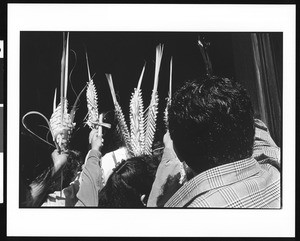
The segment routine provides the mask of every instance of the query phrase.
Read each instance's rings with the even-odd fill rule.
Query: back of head
[[[198,173],[217,166],[250,157],[252,154],[254,138],[254,122],[252,105],[250,99],[245,90],[238,83],[226,78],[215,77],[207,78],[200,80],[186,82],[175,94],[168,112],[170,137],[173,141],[175,151],[180,159],[188,164],[194,171]]]
[[[142,156],[138,157],[134,157],[120,163],[120,164],[113,172],[108,179],[105,186],[99,193],[99,206],[102,207],[145,207],[140,197],[144,194],[147,198],[151,190],[152,185],[154,180],[156,171],[158,166],[158,161],[155,157],[151,156]]]

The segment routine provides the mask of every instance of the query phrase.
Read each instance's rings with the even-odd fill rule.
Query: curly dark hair
[[[144,206],[141,200],[141,195],[145,194],[147,199],[152,187],[159,162],[158,158],[154,156],[141,156],[137,157],[130,158],[125,161],[123,161],[121,165],[115,169],[108,179],[105,186],[99,193],[99,207],[121,207],[140,208],[144,207]]]
[[[207,77],[201,80],[188,81],[174,94],[171,105],[168,112],[170,137],[173,140],[174,148],[179,158],[184,161],[196,172],[201,172],[217,166],[250,157],[252,154],[254,139],[254,123],[253,110],[250,98],[240,84],[230,79],[214,76],[209,78]]]

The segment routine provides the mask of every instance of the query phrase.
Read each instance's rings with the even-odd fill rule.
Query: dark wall
[[[3,152],[3,143],[4,139],[3,134],[3,107],[0,107],[0,152]]]
[[[0,58],[0,103],[3,104],[4,102],[4,96],[3,98],[4,92],[4,62],[3,58]]]
[[[161,67],[160,78],[158,87],[159,97],[159,111],[156,140],[161,140],[165,131],[163,121],[163,112],[168,91],[169,79],[169,61],[173,55],[173,85],[175,89],[187,79],[192,79],[205,74],[204,64],[197,43],[199,33],[146,32],[145,32],[70,32],[70,47],[76,54],[77,61],[72,74],[68,92],[69,104],[73,105],[76,96],[72,89],[78,94],[87,82],[87,69],[85,59],[85,49],[88,51],[91,74],[97,73],[94,78],[99,97],[99,111],[106,111],[113,110],[113,104],[106,78],[104,73],[112,73],[115,89],[126,118],[128,118],[129,99],[134,88],[137,84],[142,68],[146,61],[146,67],[142,87],[145,108],[149,103],[153,85],[155,62],[155,48],[160,43],[164,44],[164,52]],[[21,32],[21,42],[20,109],[21,117],[29,111],[34,110],[41,112],[49,119],[52,113],[53,98],[55,88],[59,88],[60,78],[60,65],[62,50],[62,32]],[[50,156],[53,148],[30,136],[21,124],[20,147],[20,158],[21,176],[29,182],[35,176],[46,166],[51,163]],[[211,43],[210,50],[210,55],[215,73],[228,76],[234,78],[234,68],[232,56],[231,35],[227,33],[200,33]],[[83,125],[83,120],[87,112],[85,93],[80,100],[79,107],[76,114],[75,120],[77,127],[72,139],[71,146],[85,154],[87,150],[88,127]],[[40,125],[46,125],[42,118],[32,116],[26,119],[28,126],[45,139],[48,130]],[[70,70],[75,62],[75,54],[70,54]]]
[[[282,102],[283,78],[282,74],[283,64],[282,60],[283,50],[283,34],[280,32],[275,32],[271,33],[238,33],[232,34],[232,41],[235,71],[235,76],[243,85],[247,90],[251,97],[256,117],[264,121],[268,127],[272,137],[277,145],[281,147],[282,139]],[[258,40],[255,43],[254,37]],[[254,48],[256,48],[256,52],[254,54]]]

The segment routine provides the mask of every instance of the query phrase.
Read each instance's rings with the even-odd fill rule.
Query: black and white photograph
[[[281,208],[280,152],[282,129],[281,113],[282,103],[282,32],[249,33],[153,32],[21,32],[20,119],[21,126],[20,155],[20,207],[61,206],[72,207],[83,206],[119,208],[163,207],[242,208]],[[189,198],[181,197],[184,192]]]
[[[13,230],[11,226],[15,219],[15,215],[34,216],[34,224],[43,217],[48,224],[55,220],[57,227],[54,231],[39,229],[37,235],[80,235],[93,231],[89,235],[112,236],[166,236],[168,232],[161,227],[166,221],[174,231],[170,236],[183,236],[183,231],[178,228],[186,222],[189,230],[193,230],[193,224],[203,215],[201,223],[208,226],[215,221],[224,223],[228,216],[236,223],[240,219],[249,225],[255,216],[265,216],[257,222],[262,223],[264,218],[276,222],[273,217],[282,218],[290,214],[290,199],[294,195],[284,183],[290,183],[293,176],[287,176],[286,172],[294,169],[293,159],[286,155],[287,146],[285,142],[287,137],[286,120],[291,121],[294,114],[288,110],[291,106],[286,90],[292,86],[295,80],[291,70],[287,77],[287,53],[292,51],[285,46],[294,33],[276,25],[267,25],[277,13],[275,7],[270,18],[260,12],[256,18],[265,20],[266,27],[262,28],[257,19],[254,27],[243,28],[229,17],[228,26],[221,19],[213,20],[221,25],[213,25],[204,6],[196,5],[201,16],[195,15],[196,11],[191,5],[183,5],[180,11],[177,5],[169,5],[168,21],[162,21],[167,5],[112,5],[108,4],[82,5],[82,11],[88,10],[89,19],[73,21],[79,5],[63,5],[59,8],[57,24],[49,24],[49,18],[55,5],[41,6],[40,12],[34,12],[34,18],[38,18],[45,11],[42,19],[47,20],[39,25],[32,20],[21,24],[14,16],[28,6],[10,6],[8,21],[11,27],[8,31],[8,39],[14,39],[8,46],[12,59],[8,64],[8,102],[13,101],[8,110],[8,153],[7,157],[8,195],[8,232],[29,236],[32,228],[23,227]],[[138,223],[144,218],[146,225],[157,222],[158,227],[151,235],[145,226],[143,230],[130,230],[125,227],[129,222]],[[61,225],[65,216],[70,221],[76,217],[93,224],[81,230],[69,224],[64,229]],[[242,25],[247,23],[246,9],[241,8],[239,15]],[[196,235],[213,236],[210,229],[195,231]],[[248,236],[249,230],[238,230],[236,235]],[[66,23],[62,22],[65,9],[70,9]],[[227,234],[232,232],[226,223],[222,229]],[[151,11],[153,15],[157,9],[157,20],[149,19]],[[119,234],[114,233],[112,225],[120,226]],[[186,17],[180,22],[176,17],[179,12]],[[118,21],[112,20],[111,13],[119,14]],[[224,8],[215,8],[222,16]],[[108,228],[94,230],[94,225]],[[12,71],[12,63],[16,63],[16,72]],[[96,8],[100,15],[94,15]],[[15,149],[9,144],[15,142]],[[282,26],[290,26],[283,21]]]
[[[0,203],[3,203],[4,189],[4,177],[3,172],[4,174],[3,161],[3,149],[4,143],[3,145],[4,140],[3,131],[3,119],[4,121],[3,114],[3,106],[4,105],[0,104]]]

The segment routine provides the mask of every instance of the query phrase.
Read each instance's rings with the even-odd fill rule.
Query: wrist
[[[88,158],[87,159],[91,158],[89,157],[94,157],[98,159],[100,159],[102,155],[100,151],[98,150],[91,149],[88,154]]]
[[[51,175],[53,177],[61,170],[62,166],[60,165],[53,165]]]

